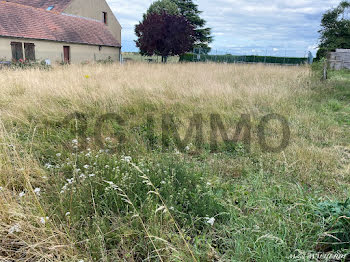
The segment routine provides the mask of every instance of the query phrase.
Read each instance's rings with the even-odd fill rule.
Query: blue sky
[[[207,20],[208,24],[213,30],[214,41],[211,45],[213,49],[213,53],[224,54],[222,53],[242,54],[273,55],[304,56],[307,51],[311,51],[315,53],[319,35],[318,33],[321,17],[325,10],[335,7],[339,4],[340,0],[294,0],[290,1],[280,0],[272,0],[268,1],[260,0],[198,0],[194,1],[199,5],[199,9],[203,11],[202,17]],[[133,40],[135,40],[134,30],[134,26],[142,19],[142,15],[153,1],[151,0],[107,0],[123,28],[122,35],[122,39],[123,51],[137,51]]]

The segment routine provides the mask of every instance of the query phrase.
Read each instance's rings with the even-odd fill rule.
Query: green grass
[[[171,112],[178,116],[175,123],[183,128],[186,123],[181,117],[202,106],[206,109],[211,106],[192,95],[178,100],[172,104],[178,94],[166,89],[167,100],[150,100],[154,97],[135,97],[137,91],[125,86],[131,103],[118,104],[118,113],[128,121],[126,127],[113,121],[103,124],[102,148],[94,139],[95,119],[117,106],[112,97],[107,97],[103,106],[100,97],[94,103],[87,102],[78,109],[87,115],[86,146],[82,147],[83,139],[80,133],[80,121],[62,124],[62,117],[79,104],[70,96],[61,97],[46,93],[40,97],[48,100],[58,108],[48,106],[49,110],[40,110],[39,106],[20,111],[21,117],[7,116],[3,123],[8,138],[1,137],[4,147],[1,161],[3,174],[12,169],[19,169],[16,161],[38,163],[39,169],[28,169],[29,179],[16,179],[2,174],[0,184],[15,194],[24,190],[29,194],[28,188],[40,187],[43,191],[38,199],[40,208],[34,210],[42,216],[47,215],[51,221],[45,225],[48,231],[56,229],[63,233],[76,250],[75,255],[65,254],[66,261],[180,261],[296,261],[287,257],[299,252],[322,252],[339,251],[343,254],[350,252],[349,238],[349,212],[350,180],[347,173],[350,157],[349,145],[350,81],[346,72],[332,72],[332,77],[326,84],[308,77],[300,90],[291,88],[287,96],[281,95],[279,100],[267,103],[259,93],[249,106],[264,113],[273,112],[277,108],[290,113],[289,120],[293,134],[290,146],[284,152],[277,154],[260,152],[254,140],[250,153],[239,142],[228,148],[219,143],[219,152],[212,153],[206,143],[201,150],[194,149],[190,143],[187,152],[179,153],[172,147],[164,152],[160,145],[162,137],[159,125],[151,132],[145,115],[153,113],[157,121],[164,112]],[[235,103],[230,101],[221,106],[213,102],[214,108],[221,111],[225,125],[237,123],[229,117],[237,110]],[[10,96],[17,97],[26,93],[26,89],[18,83],[11,90]],[[82,90],[90,92],[95,86],[83,78]],[[125,84],[125,80],[116,69],[110,75]],[[126,142],[115,148],[119,134],[125,135]],[[1,236],[13,243],[13,236],[0,230]],[[16,150],[7,145],[16,140]],[[224,75],[219,74],[221,83],[225,86]],[[60,261],[53,256],[45,261]],[[38,173],[44,174],[39,179],[33,176]],[[149,140],[157,145],[150,149]],[[6,254],[0,248],[0,259]],[[171,84],[157,80],[162,86]],[[80,95],[77,101],[83,101],[85,97]],[[24,197],[17,202],[25,204]],[[10,223],[11,217],[1,223]]]
[[[54,210],[52,215],[71,228],[71,233],[80,241],[91,239],[87,244],[81,244],[80,248],[94,260],[132,258],[138,262],[152,257],[158,261],[156,249],[162,250],[161,256],[164,261],[191,260],[191,256],[170,215],[174,217],[194,255],[198,261],[212,261],[216,258],[232,261],[284,261],[298,250],[313,252],[319,251],[317,243],[323,241],[322,234],[329,231],[329,225],[317,211],[328,182],[310,188],[307,183],[296,183],[294,175],[298,176],[298,168],[287,163],[268,163],[275,160],[272,154],[269,160],[253,154],[240,154],[235,150],[231,152],[220,152],[215,156],[203,151],[199,156],[162,154],[158,151],[150,152],[126,146],[123,153],[111,155],[105,152],[83,151],[72,155],[66,151],[62,151],[63,157],[57,158],[52,154],[50,164],[62,166],[52,170],[50,185],[54,185],[47,200],[53,206],[48,210]],[[350,109],[349,102],[341,98],[348,95],[348,89],[342,83],[321,94],[315,93],[313,97],[302,100],[301,104],[314,103],[310,111],[325,113],[341,125],[347,124],[339,117]],[[166,204],[166,209],[152,187],[139,171],[131,164],[122,160],[125,154],[132,156],[132,163],[140,168],[156,188]],[[231,174],[232,162],[245,162],[244,166]],[[63,193],[59,193],[70,177],[77,180]],[[113,181],[121,190],[111,188],[105,181]],[[350,142],[349,132],[344,132],[344,144]],[[315,169],[319,176],[327,176],[327,171]],[[338,227],[340,231],[350,232],[345,224]],[[222,163],[228,170],[217,169],[217,162]],[[215,221],[213,226],[207,223],[208,219],[214,217]],[[51,130],[51,136],[62,137]],[[136,140],[143,141],[142,133],[135,132],[141,136]],[[142,222],[146,225],[148,232],[143,229]],[[339,214],[329,216],[334,220]],[[154,238],[154,247],[149,238]],[[350,245],[343,245],[346,250]],[[89,178],[89,174],[97,175]],[[87,169],[83,165],[90,165]]]

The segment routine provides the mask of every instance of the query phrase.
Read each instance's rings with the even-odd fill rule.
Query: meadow
[[[168,64],[128,63],[120,64],[59,66],[51,69],[0,70],[0,261],[240,261],[313,261],[304,257],[309,254],[338,252],[345,255],[350,249],[350,177],[350,79],[347,72],[333,73],[330,80],[324,81],[307,66],[291,67],[255,65],[220,64]],[[258,130],[262,119],[268,114],[277,114],[287,119],[290,138],[287,145],[276,153],[262,148]],[[217,146],[213,148],[211,143],[213,136],[211,122],[213,115],[219,116],[230,140],[238,133],[242,115],[249,116],[250,133],[249,148],[244,133],[228,143],[218,132]],[[265,140],[269,145],[277,147],[282,139],[281,123],[274,120],[265,125]],[[202,140],[187,136],[192,117],[202,120]],[[179,138],[173,134],[164,135],[165,114],[184,142],[179,149]]]

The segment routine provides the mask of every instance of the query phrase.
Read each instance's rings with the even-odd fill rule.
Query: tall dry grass
[[[122,111],[123,115],[131,114],[130,121],[134,126],[149,113],[161,114],[170,112],[182,118],[183,122],[195,113],[202,113],[207,120],[211,113],[221,114],[232,135],[235,122],[242,113],[249,113],[255,125],[261,117],[270,113],[277,113],[286,117],[289,121],[292,133],[291,145],[282,153],[277,155],[264,155],[259,151],[255,152],[270,163],[269,169],[283,163],[290,175],[311,185],[328,184],[330,189],[335,188],[346,179],[344,174],[339,176],[338,164],[339,150],[334,145],[339,142],[343,129],[331,121],[333,117],[321,114],[308,99],[316,95],[310,75],[310,70],[306,67],[286,67],[255,65],[187,64],[156,65],[152,64],[126,64],[124,65],[98,65],[58,67],[48,71],[30,70],[0,71],[0,115],[1,119],[0,138],[0,186],[3,188],[0,193],[0,259],[12,261],[62,261],[75,256],[74,244],[67,233],[62,231],[57,225],[43,225],[37,222],[48,214],[43,214],[32,190],[36,186],[45,187],[45,172],[40,165],[37,157],[32,150],[33,146],[40,146],[39,126],[48,121],[60,121],[68,114],[78,111],[96,117],[104,113]],[[15,225],[20,225],[21,233],[15,237],[8,231]],[[25,189],[33,194],[24,201],[17,195]],[[328,177],[313,177],[320,170]],[[232,160],[230,164],[239,166],[243,163]],[[325,140],[330,146],[319,146]],[[278,131],[278,125],[273,125],[273,129]]]

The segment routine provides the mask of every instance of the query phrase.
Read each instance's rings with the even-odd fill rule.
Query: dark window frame
[[[35,57],[35,44],[33,43],[24,43],[24,49],[25,55],[25,59],[30,61],[34,61],[36,60]]]
[[[108,13],[106,12],[102,12],[103,18],[103,22],[106,26],[108,23]]]
[[[23,51],[23,46],[22,42],[11,42],[12,59],[14,61],[24,60]]]

